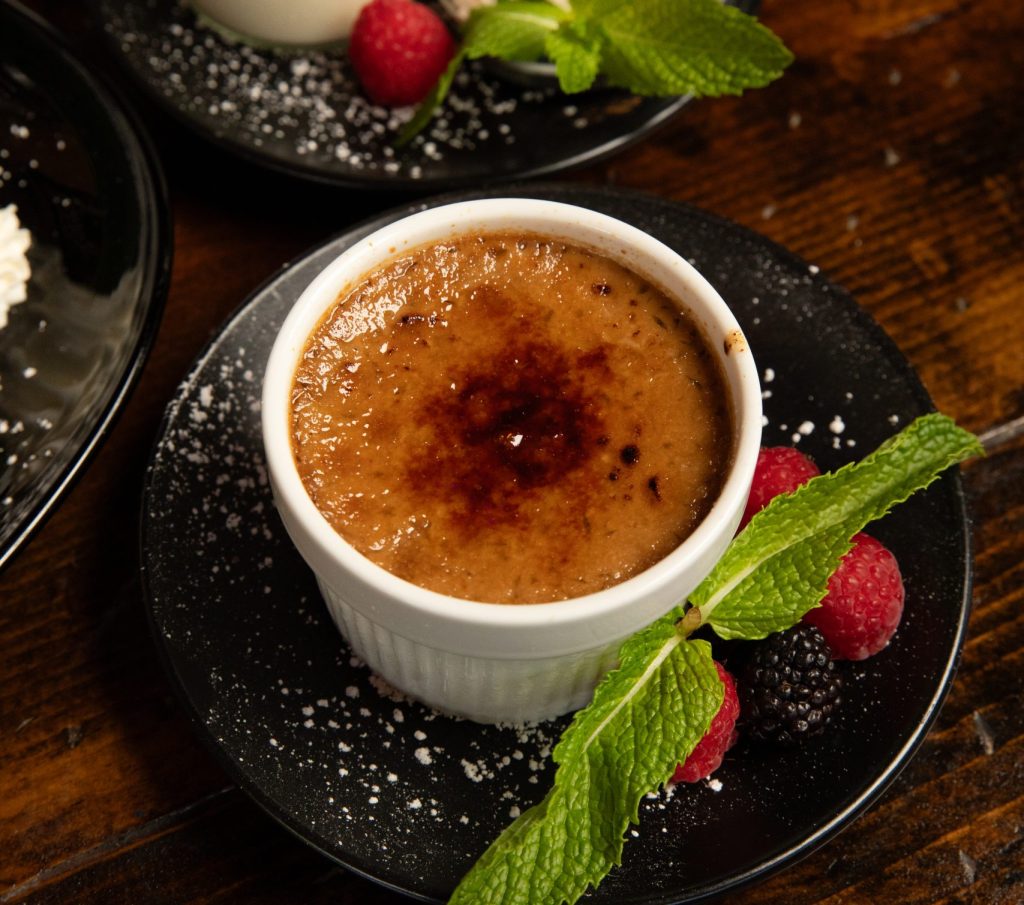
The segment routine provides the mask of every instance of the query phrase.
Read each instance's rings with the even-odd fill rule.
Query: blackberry
[[[744,671],[740,691],[743,720],[747,731],[753,738],[790,744],[821,733],[831,722],[841,703],[842,678],[835,668],[827,642],[817,628],[807,625],[798,625],[789,630],[771,635],[755,651]]]

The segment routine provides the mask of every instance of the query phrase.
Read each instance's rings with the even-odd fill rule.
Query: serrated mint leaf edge
[[[560,89],[567,94],[579,93],[588,89],[592,86],[600,70],[602,55],[601,41],[598,37],[587,38],[574,29],[564,27],[556,31],[549,33],[545,41],[545,49],[549,58],[554,62]]]
[[[688,94],[698,96],[741,94],[745,89],[762,87],[779,77],[794,57],[778,36],[752,16],[715,0],[638,0],[633,3],[619,3],[593,21],[607,39],[603,73],[611,84],[644,95]],[[658,17],[679,21],[678,29],[651,30],[652,9]]]
[[[654,659],[661,663],[686,638],[675,628],[683,615],[682,609],[677,607],[627,639],[619,649],[619,665],[608,673],[597,685],[590,703],[576,713],[570,724],[564,731],[552,754],[554,762],[560,764],[570,759],[573,754],[586,749],[599,732],[593,731],[588,733],[587,741],[581,746],[575,745],[575,737],[581,733],[581,727],[596,713],[602,713],[598,726],[604,727],[633,698],[642,686],[641,680],[652,675],[650,665],[653,661],[648,649],[656,644]],[[633,682],[628,696],[616,697],[616,687],[630,672],[645,663],[637,679]]]
[[[709,575],[690,596],[690,601],[699,608],[702,620],[731,633],[721,637],[744,638],[727,627],[729,611],[719,611],[735,591],[769,560],[781,556],[822,533],[840,528],[850,538],[870,522],[880,518],[919,490],[927,488],[949,467],[984,451],[977,438],[944,415],[932,413],[918,418],[863,459],[811,480],[793,493],[779,496],[752,519],[744,531],[735,539]],[[898,471],[894,481],[863,499],[856,499],[858,484],[878,484],[873,471],[893,467],[892,461],[915,454],[916,446],[924,456],[930,443],[939,446],[927,460],[915,462],[913,472]],[[807,601],[804,613],[815,606],[826,593],[827,579],[824,586],[804,591]],[[816,517],[807,518],[807,503],[819,497],[824,501]],[[852,476],[855,481],[852,488],[848,484],[837,503],[835,489],[837,481],[848,481]],[[845,551],[834,560],[833,572]],[[892,483],[898,484],[898,492],[892,492]]]
[[[675,626],[681,611],[677,610],[630,638],[622,648],[622,665],[600,682],[592,704],[577,713],[570,727],[566,729],[553,757],[561,758],[552,789],[541,803],[524,813],[498,837],[465,876],[450,901],[452,905],[508,902],[546,904],[553,901],[575,902],[590,886],[596,887],[607,873],[620,863],[626,828],[638,821],[639,805],[643,795],[669,779],[677,762],[684,760],[703,736],[722,703],[724,692],[707,642],[687,639]],[[528,834],[543,834],[542,820],[561,820],[568,824],[571,808],[584,800],[571,783],[580,781],[573,768],[589,777],[593,762],[587,756],[595,750],[600,757],[599,741],[616,718],[654,677],[661,678],[662,666],[672,660],[675,673],[683,669],[696,679],[684,688],[695,697],[685,705],[690,710],[703,710],[666,763],[656,769],[660,775],[635,782],[632,774],[623,778],[623,784],[635,786],[628,802],[618,809],[618,826],[599,828],[606,844],[594,843],[589,851],[597,857],[589,864],[573,864],[568,871],[559,861],[568,858],[570,846],[560,846],[556,852],[537,853],[537,841]],[[532,857],[515,862],[516,847],[525,845]],[[629,680],[631,691],[617,696],[615,686]],[[603,797],[622,798],[624,790],[612,790]],[[634,681],[629,679],[628,670],[643,667]],[[586,808],[582,817],[593,825],[593,814]],[[645,655],[644,648],[653,641],[658,647]],[[597,727],[585,725],[596,720]]]
[[[749,584],[759,581],[758,570],[738,585],[720,608],[716,609],[705,621],[723,640],[758,640],[780,631],[784,631],[799,622],[806,613],[820,605],[826,593],[829,579],[842,559],[851,548],[850,538],[859,528],[850,531],[845,525],[826,533],[826,537],[815,535],[814,544],[829,548],[827,553],[818,554],[828,558],[815,571],[823,577],[815,584],[804,572],[800,576],[805,587],[795,590],[789,589],[785,595],[786,605],[766,612],[760,602],[751,603],[744,592]]]
[[[552,4],[527,0],[509,0],[496,5],[475,8],[464,31],[462,50],[470,60],[488,56],[495,56],[514,62],[522,62],[540,59],[545,51],[545,38],[570,18],[571,14]],[[509,27],[522,30],[516,39],[499,42],[498,38],[503,37],[501,29]],[[512,45],[518,42],[523,51],[511,54],[500,53],[500,44]]]

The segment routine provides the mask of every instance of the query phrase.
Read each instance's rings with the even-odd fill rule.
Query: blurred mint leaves
[[[463,61],[492,57],[515,63],[546,59],[552,62],[562,91],[570,94],[588,90],[600,77],[604,84],[648,96],[689,95],[700,96],[738,95],[748,88],[762,87],[780,76],[793,57],[783,43],[755,18],[717,0],[573,0],[568,9],[538,0],[498,0],[497,4],[475,8],[465,26],[461,46],[444,74],[402,131],[397,144],[404,145],[427,125],[439,105],[443,102]]]

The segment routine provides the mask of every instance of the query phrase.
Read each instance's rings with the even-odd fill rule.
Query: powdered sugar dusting
[[[155,608],[166,646],[184,652],[216,693],[203,716],[208,729],[247,775],[280,789],[281,777],[294,777],[292,805],[308,832],[319,834],[325,845],[365,846],[365,858],[386,859],[425,876],[439,858],[469,861],[495,817],[533,806],[551,782],[550,749],[561,728],[556,725],[487,727],[448,717],[409,699],[351,655],[330,620],[309,573],[289,543],[273,509],[260,442],[258,381],[274,331],[295,293],[271,288],[265,310],[212,348],[180,390],[153,463],[147,508],[156,513],[163,544],[151,539],[150,549],[168,552],[150,559],[153,580],[161,589]],[[351,834],[348,826],[375,824],[374,834]],[[186,550],[190,566],[182,569],[172,561]],[[197,613],[190,601],[204,601]]]
[[[413,108],[391,109],[373,104],[361,94],[344,53],[338,49],[305,52],[295,57],[228,41],[213,31],[198,24],[186,6],[169,6],[162,30],[150,31],[150,20],[127,5],[108,17],[106,28],[128,55],[141,64],[166,98],[204,121],[215,134],[237,133],[252,147],[271,149],[286,144],[290,155],[316,163],[338,162],[351,170],[419,178],[423,175],[422,158],[439,160],[447,149],[474,150],[493,140],[512,145],[516,140],[515,134],[489,135],[481,118],[513,112],[518,104],[541,98],[501,98],[495,86],[484,82],[479,89],[465,72],[457,78],[449,107],[417,141],[415,155],[395,151],[393,141],[412,114]]]
[[[485,175],[497,175],[497,169],[480,170],[480,154],[508,160],[510,176],[522,171],[524,157],[515,150],[524,139],[536,144],[535,129],[544,128],[544,154],[565,156],[567,161],[587,150],[587,139],[573,137],[593,124],[630,131],[630,118],[615,106],[624,96],[616,94],[566,107],[555,87],[524,87],[496,77],[480,61],[462,65],[448,98],[425,129],[406,148],[396,149],[395,141],[415,110],[411,107],[393,109],[372,104],[361,92],[342,48],[287,53],[231,42],[199,23],[187,4],[161,0],[133,3],[104,0],[104,29],[135,73],[164,100],[209,133],[279,163],[354,180],[416,182],[438,176],[448,183],[468,166]],[[524,112],[533,125],[528,135],[519,134]],[[653,109],[670,102],[646,101]],[[632,128],[642,127],[646,121],[642,116]]]

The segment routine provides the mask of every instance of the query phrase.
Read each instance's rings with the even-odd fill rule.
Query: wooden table
[[[568,177],[579,182],[628,186],[693,203],[760,231],[822,267],[878,319],[917,369],[939,408],[984,437],[990,456],[964,468],[977,545],[974,610],[957,680],[936,724],[910,766],[869,812],[823,849],[761,885],[730,898],[734,903],[1024,903],[1024,615],[1024,152],[1024,5],[996,0],[851,0],[829,3],[767,0],[763,17],[793,48],[798,60],[781,82],[744,98],[697,102],[661,132],[619,157]],[[136,533],[142,475],[162,411],[193,358],[239,301],[285,261],[331,233],[401,199],[323,191],[250,169],[183,134],[150,108],[145,112],[164,152],[176,224],[173,280],[163,326],[142,378],[112,435],[54,516],[0,577],[0,902],[398,902],[400,897],[339,869],[298,843],[231,785],[193,734],[158,665],[141,606]],[[57,0],[37,0],[32,6],[72,33],[88,23],[88,12]]]

